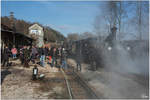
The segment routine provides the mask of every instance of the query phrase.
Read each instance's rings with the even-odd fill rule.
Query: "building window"
[[[30,34],[41,35],[41,30],[31,30],[30,32],[32,33]]]

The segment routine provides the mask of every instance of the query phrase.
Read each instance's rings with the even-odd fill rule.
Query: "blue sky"
[[[36,1],[37,2],[31,1],[20,1],[22,2],[16,1],[2,1],[1,5],[2,9],[1,15],[4,16],[9,16],[9,14],[12,10],[14,12],[14,16],[18,19],[23,19],[27,21],[34,22],[38,22],[44,25],[47,25],[59,31],[66,36],[68,36],[66,35],[73,32],[73,33],[77,32],[78,33],[82,33],[87,31],[92,32],[93,30],[93,24],[95,16],[99,13],[99,6],[101,2],[72,2],[74,1],[69,2],[65,1],[66,2],[56,2]]]
[[[31,22],[38,22],[43,25],[49,26],[54,29],[55,29],[60,32],[65,36],[70,33],[77,33],[81,34],[84,32],[90,32],[95,33],[94,25],[96,16],[101,15],[103,15],[100,17],[102,17],[106,10],[105,11],[106,6],[106,2],[100,1],[52,1],[3,1],[1,3],[1,15],[4,16],[8,16],[11,11],[15,12],[14,13],[15,18],[20,19]],[[126,11],[125,17],[121,20],[125,22],[122,26],[122,33],[127,34],[129,34],[125,37],[128,38],[132,37],[132,33],[134,35],[138,35],[138,29],[135,22],[134,24],[132,21],[137,19],[133,18],[136,16],[136,2],[131,2],[127,1],[129,2],[124,2],[124,7]],[[145,27],[144,25],[142,36],[148,38],[149,24],[147,20],[149,20],[149,14],[148,9],[147,11],[143,16],[143,20],[145,24]],[[105,21],[104,17],[100,19],[99,18],[98,23],[101,24],[100,28],[102,33],[105,35],[109,34],[108,33],[108,26],[104,25],[103,22],[105,23]],[[149,7],[144,5],[147,10]],[[146,5],[149,2],[145,2]],[[131,4],[127,3],[132,3],[132,6]]]

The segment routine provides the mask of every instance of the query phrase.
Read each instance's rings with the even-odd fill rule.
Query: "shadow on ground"
[[[5,79],[7,75],[11,74],[10,70],[9,72],[8,69],[5,69],[5,70],[1,72],[1,84],[2,84],[4,79]]]

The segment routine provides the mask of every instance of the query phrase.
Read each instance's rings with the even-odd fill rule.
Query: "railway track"
[[[73,70],[69,69],[66,71],[65,72],[62,68],[61,71],[63,74],[65,78],[66,83],[68,92],[70,97],[70,99],[99,99],[98,95],[96,93],[92,87],[88,85],[88,83],[83,80],[83,79],[78,73]]]

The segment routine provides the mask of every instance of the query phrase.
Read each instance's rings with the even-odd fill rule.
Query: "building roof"
[[[21,35],[29,39],[34,40],[32,38],[25,34],[16,32],[14,33],[14,31],[10,28],[7,26],[3,24],[1,24],[1,30],[2,32],[6,32],[13,33],[16,35]]]
[[[34,29],[38,29],[43,30],[43,29],[40,25],[36,24],[34,24],[28,28],[30,29],[28,30]]]
[[[13,30],[7,26],[3,24],[1,24],[1,30],[4,31],[13,32]]]

